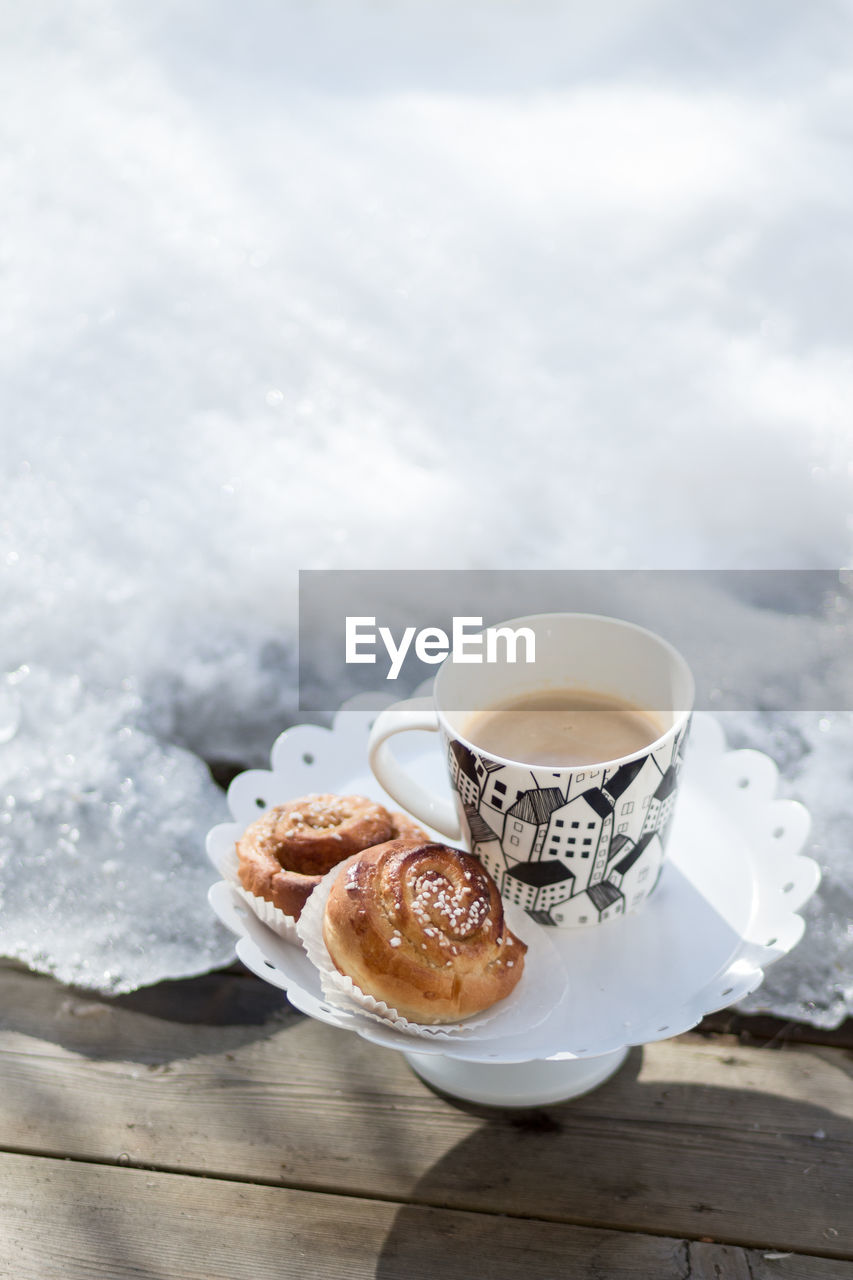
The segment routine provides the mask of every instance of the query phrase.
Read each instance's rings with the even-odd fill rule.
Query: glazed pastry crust
[[[341,867],[326,904],[322,933],[334,965],[364,992],[386,1003],[409,1021],[428,1024],[456,1021],[485,1010],[511,993],[522,975],[526,945],[507,927],[497,886],[478,859],[443,844],[397,839],[353,856]]]
[[[326,873],[348,856],[397,836],[406,836],[411,840],[425,840],[425,832],[403,813],[392,813],[366,797],[354,795],[311,794],[270,809],[249,826],[236,845],[240,883],[246,891],[271,903],[297,920],[308,897]]]

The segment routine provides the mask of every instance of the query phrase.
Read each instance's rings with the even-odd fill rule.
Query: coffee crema
[[[616,696],[585,689],[565,687],[538,691],[501,701],[470,715],[462,730],[464,737],[487,753],[534,766],[550,765],[560,767],[602,763],[631,754],[651,745],[665,732],[652,713]]]

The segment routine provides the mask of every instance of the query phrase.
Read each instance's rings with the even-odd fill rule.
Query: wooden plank
[[[257,1280],[257,1276],[354,1280],[385,1276],[413,1280],[537,1277],[548,1280],[559,1274],[586,1277],[684,1276],[686,1248],[680,1241],[416,1207],[213,1180],[9,1155],[0,1157],[0,1258],[10,1262],[9,1275],[35,1280],[152,1277],[186,1280]]]
[[[684,1280],[837,1280],[850,1280],[851,1268],[849,1262],[775,1251],[745,1250],[737,1247],[698,1241],[689,1241],[685,1243],[687,1268]]]
[[[219,1043],[218,1028],[265,1024],[276,1018],[299,1020],[278,989],[257,979],[240,966],[187,980],[160,983],[124,996],[110,998],[65,987],[10,961],[0,962],[0,1026],[39,1036],[53,1034],[85,1054],[107,1057],[137,1052],[141,1060],[158,1061],[165,1052],[180,1055],[183,1042],[189,1052],[198,1047],[201,1026],[213,1028],[210,1044]],[[126,1012],[148,1015],[148,1020],[136,1023],[120,1015]],[[133,1039],[133,1029],[137,1024],[143,1033],[138,1045]],[[182,1042],[179,1026],[191,1028]],[[117,1033],[114,1043],[111,1038],[113,1026]]]
[[[849,1049],[853,1049],[853,1018],[848,1018],[836,1028],[827,1029],[763,1014],[746,1015],[730,1009],[711,1014],[703,1019],[697,1030],[702,1034],[721,1034],[734,1035],[744,1044],[766,1045],[780,1048],[787,1044],[817,1044]]]
[[[850,1271],[846,1263],[811,1257],[794,1257],[767,1263],[755,1252],[675,1239],[320,1194],[223,1181],[23,1156],[0,1155],[0,1273],[22,1280],[219,1280],[257,1280],[257,1276],[324,1280],[472,1280],[548,1280],[565,1275],[577,1280],[677,1280],[763,1280],[770,1275],[788,1280],[841,1280]]]
[[[845,1050],[799,1046],[776,1053],[691,1035],[634,1051],[619,1076],[584,1099],[530,1112],[497,1112],[446,1103],[415,1079],[399,1055],[281,1009],[265,1020],[216,1025],[171,1021],[71,994],[46,980],[11,972],[0,977],[0,1147],[214,1174],[469,1210],[494,1211],[560,1221],[783,1250],[853,1257],[853,1062]]]

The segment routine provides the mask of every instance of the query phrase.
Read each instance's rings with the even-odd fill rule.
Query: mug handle
[[[452,802],[433,795],[413,779],[392,755],[388,746],[388,739],[399,733],[415,730],[439,731],[439,720],[431,698],[421,697],[396,703],[381,712],[374,723],[368,741],[368,756],[371,769],[378,782],[393,799],[416,818],[451,839],[458,840],[461,836],[461,826]]]

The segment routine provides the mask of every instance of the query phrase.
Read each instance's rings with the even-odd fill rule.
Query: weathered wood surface
[[[850,1273],[847,1263],[816,1257],[765,1258],[757,1251],[671,1238],[289,1190],[249,1184],[0,1153],[0,1187],[4,1196],[0,1223],[0,1274],[22,1280],[114,1280],[125,1277],[189,1280],[252,1280],[264,1275],[283,1280],[437,1280],[553,1280],[561,1275],[577,1280],[751,1280],[841,1280]]]
[[[409,1280],[434,1280],[438,1277],[540,1277],[551,1280],[556,1276],[686,1276],[686,1246],[680,1241],[455,1212],[229,1182],[127,1170],[116,1173],[98,1166],[0,1156],[0,1176],[16,1196],[0,1227],[0,1256],[15,1261],[15,1276],[67,1280],[69,1258],[80,1274],[104,1277],[151,1275],[210,1280],[217,1276],[255,1280],[261,1276],[344,1280],[391,1276]],[[30,1228],[42,1215],[55,1226],[41,1237],[46,1248],[34,1248]]]
[[[853,1018],[848,1018],[837,1028],[825,1029],[764,1014],[744,1014],[731,1010],[723,1010],[705,1017],[699,1029],[701,1032],[734,1035],[744,1044],[758,1044],[779,1047],[789,1044],[801,1044],[826,1045],[853,1050]]]
[[[494,1215],[677,1239],[711,1237],[719,1246],[853,1258],[853,1053],[836,1047],[799,1045],[770,1050],[740,1045],[731,1037],[688,1036],[635,1051],[617,1077],[584,1099],[530,1112],[498,1112],[447,1103],[415,1079],[400,1056],[292,1013],[273,988],[234,974],[217,975],[109,1002],[70,992],[47,980],[9,968],[0,972],[0,1150],[115,1165],[109,1176],[124,1178],[128,1165],[313,1192],[400,1202],[408,1205]]]

